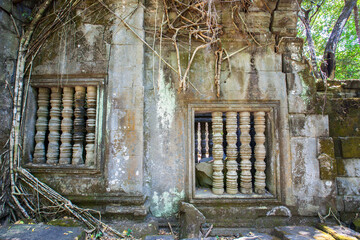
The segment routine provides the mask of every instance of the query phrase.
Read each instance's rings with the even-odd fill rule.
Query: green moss
[[[49,225],[55,226],[70,227],[79,227],[82,225],[74,219],[65,217],[61,219],[54,219],[47,223]]]
[[[354,222],[352,222],[355,228],[355,231],[360,232],[360,218],[357,218],[352,221]]]
[[[329,122],[330,136],[334,137],[338,137],[359,136],[360,138],[360,124],[359,120],[360,116],[360,99],[353,98],[355,99],[329,99],[327,105],[326,112],[329,116]]]
[[[306,103],[307,109],[309,113],[315,112],[316,106],[317,106],[316,95],[316,82],[314,78],[311,74],[309,69],[307,68],[302,71],[301,70],[298,74],[302,82],[303,91],[301,94],[302,100]]]
[[[346,138],[341,140],[342,152],[342,156],[345,158],[359,158],[360,156],[360,137],[352,137],[350,138]]]

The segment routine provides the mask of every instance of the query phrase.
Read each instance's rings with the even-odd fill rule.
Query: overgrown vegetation
[[[305,44],[305,52],[307,57],[312,60],[313,69],[316,76],[320,79],[320,66],[325,60],[324,54],[326,47],[329,42],[329,38],[342,11],[344,9],[345,3],[351,1],[337,0],[333,1],[327,0],[303,0],[305,1],[298,1],[302,8],[299,14],[301,21],[298,21],[298,36],[306,39]],[[352,9],[351,14],[341,20],[346,22],[337,45],[335,53],[336,64],[335,77],[337,79],[360,79],[360,29],[357,30],[359,22],[358,13],[359,0],[357,2]],[[308,24],[308,33],[306,30],[306,24]]]

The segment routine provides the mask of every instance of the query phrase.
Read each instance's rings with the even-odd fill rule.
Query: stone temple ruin
[[[224,1],[210,1],[205,4],[182,6],[180,1],[159,1],[109,0],[104,7],[97,1],[84,1],[76,7],[72,21],[47,39],[33,62],[24,120],[22,151],[22,166],[44,182],[76,204],[100,211],[104,218],[114,222],[126,219],[142,222],[151,217],[161,225],[175,219],[181,202],[190,203],[198,209],[214,227],[247,227],[283,225],[291,222],[312,221],[320,214],[326,214],[330,208],[339,213],[343,221],[351,221],[360,210],[360,84],[359,80],[316,82],[302,53],[303,40],[296,37],[297,16],[298,6],[295,0],[257,0],[241,5]],[[0,25],[1,59],[1,142],[4,146],[10,131],[12,102],[7,84],[13,78],[18,42],[9,12],[25,11],[26,6],[3,1],[0,11],[2,20]],[[207,9],[206,17],[199,15],[200,22],[193,23],[189,16],[194,16],[199,9]],[[177,6],[184,15],[171,11]],[[201,25],[204,19],[213,22],[209,25]],[[95,4],[97,9],[89,12]],[[17,20],[22,20],[19,12]]]

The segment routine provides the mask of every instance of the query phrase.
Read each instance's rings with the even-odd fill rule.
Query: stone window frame
[[[101,174],[103,168],[104,150],[102,147],[104,143],[105,126],[106,92],[105,84],[106,80],[106,75],[99,74],[95,76],[63,75],[33,75],[31,78],[29,92],[26,99],[28,106],[25,111],[25,116],[24,127],[21,129],[23,133],[23,154],[22,165],[33,173],[49,173],[72,174]],[[95,162],[94,166],[78,165],[61,165],[39,164],[31,164],[31,160],[35,145],[35,137],[36,131],[35,127],[37,107],[37,93],[36,88],[43,87],[49,88],[54,87],[74,87],[76,86],[97,86],[96,118],[95,146],[94,148]],[[26,132],[25,129],[29,129]]]
[[[276,100],[267,101],[263,100],[257,101],[232,101],[202,102],[188,103],[188,108],[187,112],[188,118],[188,137],[187,154],[188,158],[187,165],[187,193],[190,203],[207,203],[220,202],[224,203],[249,202],[253,203],[257,202],[280,203],[282,202],[283,189],[281,189],[281,185],[282,178],[280,168],[282,160],[280,150],[280,138],[281,126],[279,126],[280,112],[280,101]],[[195,174],[195,162],[194,158],[195,154],[195,112],[214,112],[216,111],[224,112],[231,111],[236,112],[247,111],[251,112],[256,111],[263,111],[267,112],[266,129],[267,138],[267,146],[266,144],[268,162],[267,165],[271,163],[271,180],[267,179],[267,185],[272,196],[262,196],[258,195],[254,197],[243,194],[230,195],[226,194],[220,195],[210,194],[206,196],[202,195],[196,193]]]

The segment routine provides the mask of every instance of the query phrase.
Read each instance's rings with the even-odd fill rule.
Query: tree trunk
[[[358,6],[355,4],[353,11],[354,11],[354,15],[355,27],[358,39],[359,44],[360,46],[360,32],[359,17],[359,13]]]
[[[299,15],[299,17],[303,24],[305,28],[306,34],[306,36],[310,52],[311,62],[314,74],[317,79],[321,77],[320,76],[318,69],[316,56],[314,43],[311,32],[310,21],[309,15],[310,11],[308,10],[304,11],[303,9],[304,16]]]
[[[335,24],[327,43],[326,47],[325,48],[323,58],[324,62],[321,65],[321,69],[326,75],[327,78],[333,74],[335,69],[336,62],[335,61],[335,56],[336,48],[345,25],[353,9],[356,4],[357,0],[347,0],[343,9],[336,23]]]

